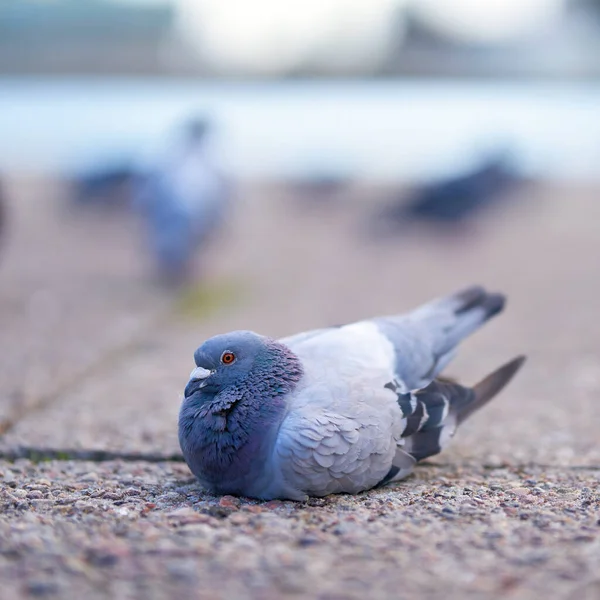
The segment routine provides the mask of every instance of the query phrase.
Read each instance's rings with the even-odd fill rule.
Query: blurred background
[[[162,358],[170,338],[169,360],[157,359],[147,386],[177,391],[191,367],[191,352],[209,333],[245,327],[275,336],[352,319],[407,310],[419,302],[476,282],[506,291],[514,302],[511,311],[466,358],[461,368],[476,375],[516,352],[540,352],[544,359],[529,368],[537,382],[558,366],[565,370],[564,395],[573,394],[567,383],[580,380],[584,396],[600,382],[599,331],[592,307],[599,301],[600,208],[600,2],[591,0],[82,0],[0,0],[0,307],[4,432],[29,408],[55,402],[59,390],[80,378],[153,331],[164,332],[143,350]],[[590,419],[581,409],[576,418]]]

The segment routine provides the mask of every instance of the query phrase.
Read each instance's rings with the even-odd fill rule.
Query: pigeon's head
[[[196,366],[188,382],[179,415],[179,441],[185,460],[194,474],[211,489],[242,493],[241,481],[255,481],[271,450],[271,443],[286,412],[287,396],[295,387],[302,376],[300,359],[284,344],[248,331],[238,331],[210,338],[194,354]]]
[[[297,382],[301,374],[301,366],[296,356],[286,347],[271,339],[249,331],[238,331],[216,336],[208,340],[195,351],[194,358],[197,366],[192,372],[185,390],[185,397],[188,398],[200,390],[205,399],[225,391],[243,391],[248,387],[255,392],[268,395],[275,394],[279,389],[288,388],[285,384],[293,381]],[[273,390],[268,389],[270,385],[274,386]]]
[[[207,392],[217,393],[225,388],[239,384],[248,376],[257,358],[265,351],[265,338],[249,331],[239,331],[216,336],[208,340],[197,349],[194,355],[196,367],[192,372],[185,393],[186,397],[201,389]]]

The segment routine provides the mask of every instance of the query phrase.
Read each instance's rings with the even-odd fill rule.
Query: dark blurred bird
[[[145,223],[148,247],[155,261],[159,275],[164,282],[172,284],[185,282],[191,275],[195,255],[222,224],[230,204],[232,192],[230,183],[215,163],[206,145],[209,123],[201,119],[196,119],[185,125],[182,139],[168,150],[166,157],[159,161],[143,175],[134,179],[134,205],[141,215]]]
[[[482,211],[500,201],[510,198],[508,193],[522,180],[515,173],[505,155],[498,155],[492,157],[473,170],[461,175],[424,186],[413,191],[408,197],[394,201],[380,212],[376,220],[390,230],[418,221],[427,222],[444,227],[454,227],[459,226],[476,217]]]
[[[131,200],[131,186],[137,170],[132,162],[123,161],[95,167],[77,174],[71,178],[73,189],[71,200],[76,206],[93,206],[107,208],[128,206]]]

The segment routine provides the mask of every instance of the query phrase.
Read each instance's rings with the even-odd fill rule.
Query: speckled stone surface
[[[600,487],[595,474],[588,471],[496,468],[422,467],[402,484],[354,496],[333,496],[302,503],[272,501],[265,503],[230,497],[217,498],[201,492],[184,465],[112,462],[98,463],[49,462],[38,465],[22,460],[12,464],[0,464],[0,537],[0,576],[6,597],[156,598],[175,597],[217,599],[274,598],[424,598],[439,599],[482,598],[591,598],[600,585]]]
[[[327,600],[362,598],[492,598],[589,600],[600,597],[600,321],[597,316],[600,299],[600,210],[596,189],[531,186],[502,211],[451,237],[421,227],[389,240],[368,240],[364,233],[365,216],[386,191],[356,187],[347,201],[308,209],[275,186],[247,187],[225,236],[214,244],[204,261],[205,285],[179,299],[159,291],[147,281],[147,266],[138,253],[134,224],[116,215],[72,215],[55,211],[61,188],[42,182],[12,182],[11,231],[0,263],[0,413],[1,419],[0,457],[13,458],[23,448],[41,460],[48,448],[64,459],[38,463],[0,460],[0,598],[320,598]],[[421,302],[473,282],[505,291],[510,297],[506,312],[465,344],[449,372],[471,383],[517,353],[529,354],[529,362],[508,389],[460,430],[449,449],[402,484],[353,497],[339,496],[298,504],[205,496],[181,462],[122,461],[96,462],[80,460],[88,450],[158,456],[178,455],[176,419],[182,389],[192,367],[192,352],[208,335],[241,327],[276,336],[311,328],[409,309]],[[211,293],[225,282],[228,293]]]

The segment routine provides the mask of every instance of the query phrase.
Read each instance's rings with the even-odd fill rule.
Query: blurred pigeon
[[[73,192],[72,200],[75,205],[84,206],[115,207],[129,206],[131,198],[131,186],[137,174],[135,166],[126,161],[113,164],[100,165],[82,172],[72,177]]]
[[[179,440],[186,462],[199,481],[213,493],[241,495],[266,499],[279,498],[298,500],[335,493],[355,493],[407,477],[416,462],[440,452],[461,422],[493,398],[508,383],[521,366],[525,357],[513,359],[472,388],[438,377],[454,356],[459,343],[503,309],[505,298],[499,294],[489,293],[475,286],[431,302],[405,315],[376,318],[343,326],[310,331],[276,341],[245,330],[212,337],[195,351],[195,368],[186,387],[179,417]]]
[[[394,202],[384,210],[380,216],[380,222],[385,223],[387,228],[409,224],[416,221],[423,221],[445,226],[454,226],[461,225],[485,209],[500,201],[509,197],[508,193],[520,180],[513,171],[504,155],[499,155],[491,158],[471,172],[452,178],[425,186],[419,190],[413,191],[409,198]]]
[[[229,205],[230,189],[228,181],[213,162],[204,144],[209,124],[201,120],[194,120],[187,125],[183,139],[164,160],[142,176],[137,178],[134,185],[134,204],[143,217],[146,225],[149,245],[161,275],[169,282],[181,282],[189,276],[193,259],[196,253],[222,223]]]

